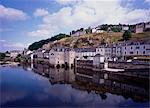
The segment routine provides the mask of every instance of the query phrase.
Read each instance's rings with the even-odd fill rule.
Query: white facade
[[[139,43],[132,45],[126,45],[122,47],[122,55],[125,56],[150,56],[150,44],[142,44],[142,45]]]
[[[150,27],[150,22],[146,22],[148,23],[145,23],[145,29],[149,29]]]
[[[92,31],[92,33],[103,33],[105,31],[100,29],[101,28],[93,28]]]
[[[92,28],[92,33],[96,33],[96,29],[94,28]]]
[[[96,48],[78,48],[76,49],[75,50],[76,54],[75,54],[77,59],[85,59],[83,58],[87,57],[87,59],[93,59],[93,58],[96,54]]]
[[[99,54],[105,57],[105,60],[111,60],[112,52],[112,47],[107,45],[102,45],[104,46],[101,46],[97,48],[96,49],[96,54]]]
[[[124,31],[129,30],[129,26],[122,26],[122,30]]]
[[[93,61],[93,66],[96,67],[100,67],[100,63],[104,63],[105,59],[103,55],[102,57],[100,54],[98,54],[94,56]]]

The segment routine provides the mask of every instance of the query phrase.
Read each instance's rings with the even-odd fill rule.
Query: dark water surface
[[[141,107],[139,108],[149,107],[149,91],[147,83],[148,82],[142,83],[134,81],[126,80],[125,81],[125,77],[121,76],[113,75],[102,73],[87,72],[87,70],[83,70],[79,69],[75,71],[71,69],[67,70],[63,69],[53,69],[46,66],[38,65],[32,65],[33,68],[28,67],[24,66],[16,67],[0,67],[0,84],[1,88],[0,93],[0,103],[1,107],[46,107],[50,106],[52,107],[57,106],[61,107],[62,106],[71,106],[94,107]]]

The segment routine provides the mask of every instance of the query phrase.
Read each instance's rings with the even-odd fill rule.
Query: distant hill
[[[45,48],[49,49],[54,46],[60,45],[74,48],[78,48],[93,47],[99,46],[101,44],[108,43],[108,44],[112,43],[116,43],[121,41],[123,33],[121,32],[108,32],[110,33],[105,32],[103,33],[98,33],[90,34],[86,34],[78,37],[74,37],[66,36],[65,38],[65,36],[57,41],[53,42],[51,41],[45,40],[46,42],[39,46],[42,47],[42,45],[47,45],[47,47]],[[150,32],[145,32],[143,33],[132,33],[132,36],[130,40],[137,41],[135,40],[150,39]],[[36,43],[33,43],[33,46],[36,46]],[[38,42],[40,43],[44,40],[40,41]]]
[[[48,43],[51,42],[62,39],[62,38],[71,37],[69,35],[63,34],[59,34],[57,35],[47,39],[36,42],[35,42],[30,45],[29,45],[28,49],[32,51],[32,50],[36,50],[40,48],[42,48],[43,45]]]

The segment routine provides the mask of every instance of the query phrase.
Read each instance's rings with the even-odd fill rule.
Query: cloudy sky
[[[43,39],[45,39],[57,34],[62,33],[69,33],[71,30],[83,27],[87,28],[89,26],[93,27],[98,25],[107,23],[108,24],[119,24],[117,23],[134,24],[140,22],[150,21],[150,0],[1,0],[0,5],[0,51],[12,50],[13,49],[21,49],[27,46],[33,42]]]

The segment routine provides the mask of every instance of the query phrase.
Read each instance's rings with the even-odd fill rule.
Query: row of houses
[[[106,25],[108,24],[104,25],[100,25],[96,27],[86,29],[82,28],[79,29],[75,31],[74,30],[71,32],[70,33],[71,36],[79,36],[90,33],[102,33],[106,31],[109,32],[114,32],[112,31],[119,32],[123,32],[127,30],[128,30],[135,33],[141,33],[146,31],[150,31],[150,22],[144,22],[140,23],[132,25],[121,24],[115,25]],[[86,32],[89,31],[91,32]]]
[[[76,49],[65,47],[56,47],[49,50],[41,49],[34,51],[31,58],[34,60],[34,59],[38,59],[42,60],[42,59],[47,61],[54,66],[67,66],[71,67],[74,66],[75,62],[75,60],[95,60],[95,62],[102,63],[109,61],[125,61],[132,58],[139,57],[150,57],[150,41],[148,40],[143,40],[141,41],[131,41],[114,44],[110,44],[102,45],[98,47],[86,48],[74,48]]]
[[[145,56],[150,56],[150,41],[148,40],[144,40],[140,41],[131,41],[125,42],[114,44],[106,45],[108,44],[100,46],[96,49],[96,54],[100,54],[100,55],[105,57],[105,60],[110,61],[115,61],[120,59],[121,60],[125,60],[129,57]]]

